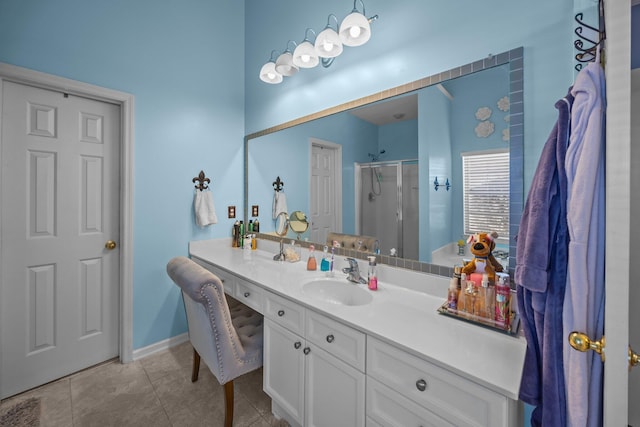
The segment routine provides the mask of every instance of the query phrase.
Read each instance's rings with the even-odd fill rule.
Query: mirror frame
[[[366,105],[371,103],[418,90],[441,82],[509,63],[509,74],[510,120],[509,124],[510,138],[509,144],[510,152],[510,193],[509,234],[509,273],[512,277],[515,269],[516,237],[524,204],[524,53],[523,46],[511,50],[470,63],[361,98],[316,112],[245,136],[244,141],[244,220],[246,224],[249,218],[248,172],[249,158],[248,145],[250,140],[301,124]],[[378,263],[449,277],[453,274],[453,266],[444,266],[385,255],[378,255]],[[357,258],[366,259],[367,253],[341,249],[338,254]],[[275,236],[258,233],[260,238],[272,240]],[[303,246],[307,242],[300,242]]]

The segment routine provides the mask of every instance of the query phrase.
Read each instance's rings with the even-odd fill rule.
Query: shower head
[[[385,153],[386,153],[386,150],[382,149],[384,150],[380,150],[378,154],[368,153],[368,155],[371,159],[371,162],[375,162],[379,160],[380,156]]]

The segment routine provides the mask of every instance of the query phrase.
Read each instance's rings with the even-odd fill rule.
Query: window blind
[[[470,234],[497,231],[500,240],[509,239],[509,151],[491,151],[489,152],[462,153],[463,167],[463,199],[464,221],[464,234]]]

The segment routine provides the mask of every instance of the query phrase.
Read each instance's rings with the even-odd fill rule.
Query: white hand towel
[[[195,192],[194,207],[197,226],[203,227],[217,223],[217,217],[212,194],[210,190],[196,190]]]
[[[288,212],[286,199],[286,195],[282,192],[274,192],[273,206],[272,211],[272,215],[273,219],[276,219],[279,213],[283,212],[287,213]]]

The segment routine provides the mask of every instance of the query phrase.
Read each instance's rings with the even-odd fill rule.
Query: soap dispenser
[[[328,256],[328,246],[325,245],[323,249],[323,254],[320,267],[321,271],[325,271],[325,272],[329,271],[330,266],[330,262]]]
[[[377,290],[378,286],[377,274],[376,269],[376,256],[368,256],[369,263],[368,268],[368,289],[373,291]]]
[[[314,253],[315,248],[314,245],[310,245],[309,248],[309,255],[307,263],[307,270],[310,271],[315,271],[317,268],[317,262]]]

